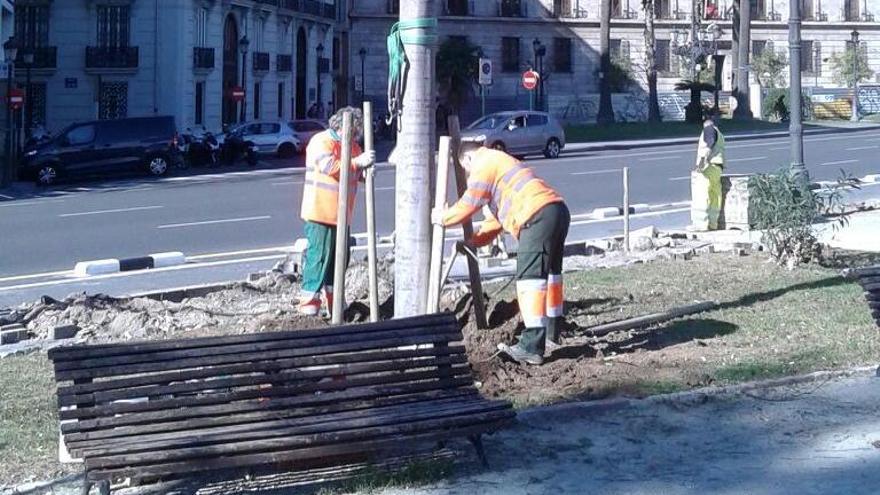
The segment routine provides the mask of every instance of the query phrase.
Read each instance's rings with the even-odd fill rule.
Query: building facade
[[[465,37],[493,62],[493,84],[486,89],[487,111],[528,107],[530,96],[521,86],[521,73],[530,67],[543,68],[545,107],[560,114],[571,101],[599,92],[599,0],[435,0],[440,37]],[[862,49],[867,51],[870,68],[880,72],[880,0],[801,0],[803,9],[803,86],[839,87],[832,70],[832,55],[845,51],[853,30],[859,31]],[[350,36],[349,71],[355,81],[352,98],[364,97],[384,105],[387,76],[385,38],[399,11],[399,0],[356,0],[350,8]],[[659,91],[672,91],[676,82],[689,77],[686,58],[678,54],[685,43],[691,27],[692,2],[688,0],[655,0],[656,57]],[[644,15],[640,0],[612,0],[611,43],[612,57],[630,67],[632,84],[628,92],[646,93]],[[770,49],[788,53],[788,0],[752,0],[751,54]],[[730,90],[731,70],[731,0],[701,0],[701,27],[714,23],[721,29],[721,36],[714,45],[718,54],[727,55],[723,71],[724,90]],[[462,111],[472,117],[480,102],[471,100],[475,103]],[[359,53],[366,54],[362,63]]]
[[[335,2],[322,0],[16,0],[15,37],[21,47],[16,65],[17,84],[30,87],[28,100],[32,114],[22,119],[55,132],[76,121],[162,114],[175,116],[180,129],[199,126],[214,130],[242,120],[304,118],[310,107],[321,101],[326,109],[335,99],[331,70],[334,47],[338,47],[333,28],[341,14]],[[23,57],[28,53],[34,54],[30,67]]]

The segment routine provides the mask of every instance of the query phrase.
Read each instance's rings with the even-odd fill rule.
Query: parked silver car
[[[327,128],[326,124],[318,120],[306,119],[294,120],[290,124],[300,139],[302,143],[303,148],[307,147],[312,137],[317,134],[326,130]]]
[[[288,158],[304,150],[304,146],[297,133],[291,123],[272,121],[257,121],[246,123],[232,129],[229,134],[234,135],[254,145],[258,153],[265,154],[274,154],[282,158]],[[225,141],[226,135],[216,136],[221,146]]]
[[[462,132],[462,137],[474,139],[483,141],[487,147],[503,150],[513,155],[519,156],[536,153],[543,153],[546,158],[557,158],[566,144],[564,129],[556,119],[547,113],[532,111],[516,111],[514,112],[502,112],[489,115],[475,121]]]

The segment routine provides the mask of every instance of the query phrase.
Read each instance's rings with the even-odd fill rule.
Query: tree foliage
[[[449,38],[442,43],[438,49],[436,57],[436,73],[440,102],[446,106],[452,113],[457,114],[462,107],[474,93],[474,88],[478,80],[479,49],[467,40],[459,38]]]
[[[856,72],[855,62],[857,61],[858,81],[860,82],[868,80],[872,77],[874,73],[869,67],[867,54],[863,49],[855,50],[852,46],[848,46],[844,53],[834,53],[831,58],[833,73],[833,81],[838,85],[852,88]]]
[[[766,88],[780,88],[786,86],[786,74],[789,68],[789,63],[788,58],[784,52],[779,52],[769,47],[753,58],[752,67],[759,83]]]

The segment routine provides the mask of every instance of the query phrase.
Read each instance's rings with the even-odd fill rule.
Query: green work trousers
[[[307,221],[304,228],[305,234],[309,245],[303,254],[303,275],[300,294],[302,299],[307,299],[311,297],[317,297],[322,289],[333,286],[335,263],[335,255],[337,235],[337,230],[336,226]],[[346,256],[346,267],[348,262],[348,256]]]

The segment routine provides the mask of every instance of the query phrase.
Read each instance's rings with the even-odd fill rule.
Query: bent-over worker
[[[722,188],[721,179],[725,158],[725,139],[715,123],[715,115],[711,112],[705,118],[702,132],[698,142],[697,161],[691,177],[692,200],[691,207],[691,223],[689,230],[696,231],[717,230],[722,201]]]
[[[570,213],[562,197],[515,158],[501,151],[485,148],[473,143],[462,143],[459,159],[468,176],[468,189],[455,205],[444,211],[436,210],[432,211],[432,222],[446,226],[458,225],[488,205],[490,211],[478,232],[473,236],[470,248],[487,245],[504,230],[518,239],[516,278],[517,299],[525,328],[515,345],[498,344],[498,349],[518,362],[542,364],[545,350],[551,351],[558,345],[560,321],[563,315],[563,287],[562,272],[563,250],[570,222]]]
[[[329,119],[329,129],[313,136],[306,149],[306,172],[302,198],[301,217],[305,222],[304,229],[308,244],[303,256],[303,275],[300,295],[299,312],[306,315],[317,315],[321,307],[320,295],[322,291],[328,311],[332,311],[335,252],[337,239],[337,218],[340,189],[340,179],[342,146],[341,139],[344,112],[352,113],[352,158],[348,189],[348,217],[352,218],[358,182],[362,175],[361,171],[375,163],[375,151],[363,153],[357,142],[363,133],[364,122],[361,110],[344,106]],[[347,231],[344,235],[347,241]]]

